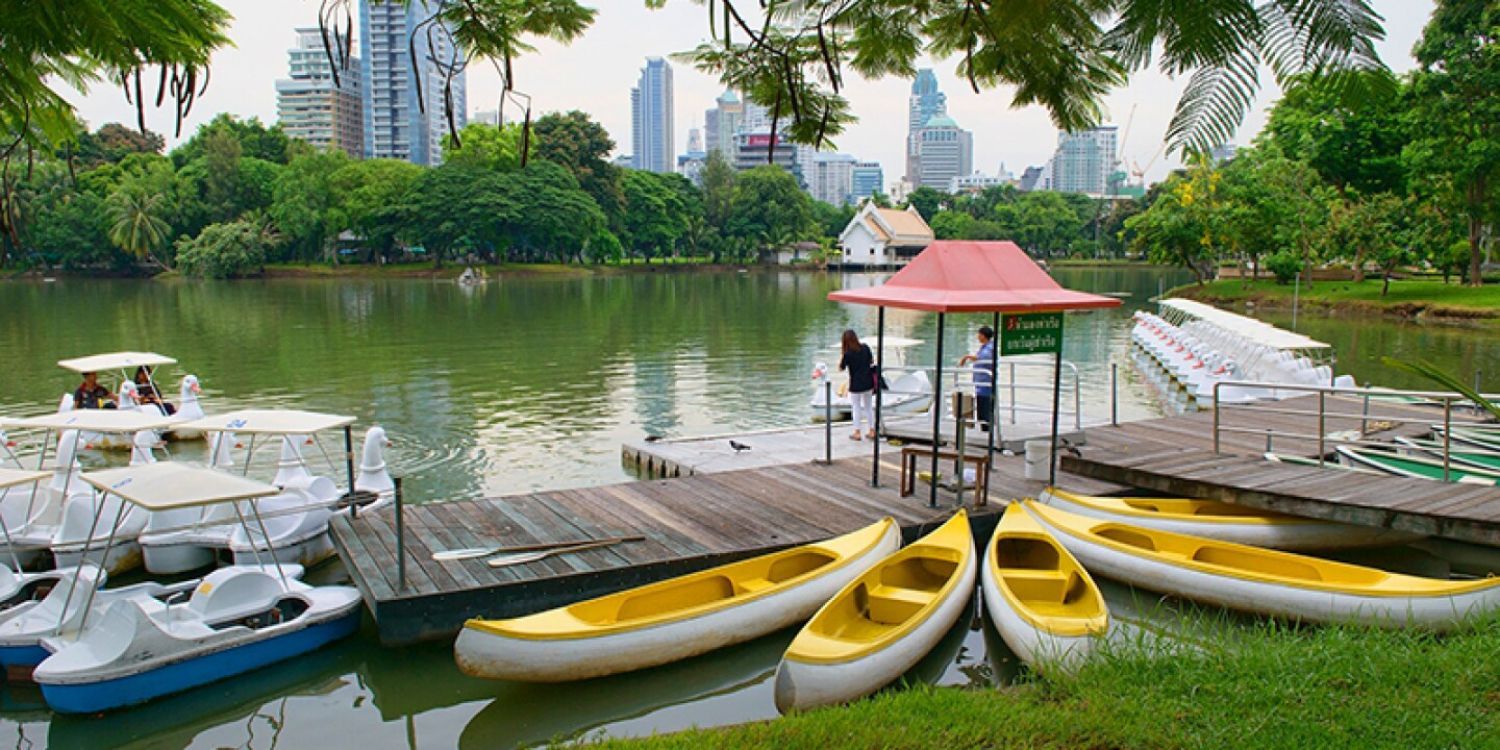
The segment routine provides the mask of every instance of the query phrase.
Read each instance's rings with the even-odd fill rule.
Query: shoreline
[[[1471,327],[1500,325],[1500,289],[1492,287],[1468,287],[1436,281],[1392,281],[1389,295],[1379,296],[1381,281],[1375,278],[1358,284],[1344,281],[1324,281],[1300,290],[1298,306],[1301,310],[1355,316],[1375,316],[1400,321]],[[1162,297],[1180,296],[1237,312],[1260,310],[1288,311],[1293,307],[1293,287],[1263,280],[1249,282],[1239,279],[1213,281],[1201,286],[1191,283],[1168,290]]]

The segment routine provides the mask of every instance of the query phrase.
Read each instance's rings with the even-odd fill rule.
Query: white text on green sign
[[[1049,313],[1015,314],[1003,315],[1001,337],[1001,356],[1059,352],[1061,347],[1064,315],[1060,312]]]

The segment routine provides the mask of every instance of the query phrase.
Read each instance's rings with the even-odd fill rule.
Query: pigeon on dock
[[[751,450],[751,446],[739,442],[732,439],[728,441],[731,448],[737,453]]]

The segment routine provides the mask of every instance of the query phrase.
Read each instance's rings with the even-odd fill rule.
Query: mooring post
[[[831,380],[825,380],[825,463],[831,464],[832,460],[832,408],[831,401],[832,397]]]
[[[936,322],[937,328],[936,355],[934,387],[932,435],[930,491],[929,498],[929,507],[937,508],[937,499],[940,441],[940,423],[943,406],[942,393],[942,377],[944,349],[943,337],[945,325],[945,313],[939,311]]]
[[[1451,481],[1450,476],[1451,444],[1451,423],[1452,397],[1444,397],[1444,404],[1443,459],[1444,481]]]
[[[1317,440],[1318,452],[1318,462],[1320,467],[1324,466],[1325,462],[1325,450],[1326,420],[1325,401],[1326,391],[1321,389],[1318,391],[1318,436]]]
[[[877,334],[876,365],[879,367],[875,381],[875,406],[873,426],[876,436],[872,446],[872,464],[871,487],[879,487],[880,443],[883,438],[882,411],[883,401],[881,383],[881,377],[884,373],[884,364],[883,355],[885,310],[884,306],[879,306],[877,314]]]
[[[352,433],[352,425],[345,425],[344,430],[345,454],[348,483],[347,492],[352,498],[355,488],[355,480]],[[351,519],[357,515],[357,503],[350,502],[350,511]]]
[[[1117,385],[1118,371],[1118,367],[1117,363],[1111,363],[1110,391],[1111,413],[1111,426],[1119,427],[1118,416]]]
[[[404,515],[403,480],[400,476],[393,479],[394,485],[394,496],[398,578],[398,590],[404,590],[406,586],[406,560],[404,544]]]

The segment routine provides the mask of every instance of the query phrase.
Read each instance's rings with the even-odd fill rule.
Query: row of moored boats
[[[0,665],[37,682],[48,705],[59,712],[96,712],[135,704],[239,674],[306,652],[356,629],[362,604],[356,588],[303,583],[303,571],[334,555],[327,526],[336,515],[370,513],[394,501],[394,483],[385,466],[385,431],[376,425],[367,431],[357,474],[352,459],[339,468],[319,440],[324,433],[342,431],[349,441],[353,417],[286,409],[244,409],[216,415],[202,414],[197,377],[184,376],[177,412],[133,398],[129,370],[175,363],[155,353],[119,352],[60,362],[76,372],[122,372],[117,408],[75,409],[70,396],[56,413],[0,421],[13,436],[39,436],[19,451],[7,436],[0,471]],[[206,439],[207,460],[200,464],[171,459],[165,446]],[[110,580],[138,566],[170,580],[110,587]],[[90,466],[119,464],[101,452],[125,447],[131,451],[128,465],[85,470],[81,457],[93,450]],[[278,452],[269,482],[250,473],[269,475],[274,465],[254,466],[258,446]],[[306,458],[308,450],[324,455],[324,465]]]
[[[467,674],[496,679],[554,682],[583,679],[665,664],[804,623],[786,650],[775,676],[775,704],[784,712],[857,699],[891,683],[922,659],[955,624],[979,587],[985,613],[1013,652],[1038,670],[1073,670],[1083,663],[1112,627],[1108,606],[1091,574],[1106,576],[1134,586],[1238,610],[1302,621],[1450,630],[1500,606],[1500,579],[1453,580],[1420,578],[1309,556],[1303,551],[1410,542],[1415,534],[1264,513],[1212,500],[1090,497],[1051,488],[1037,501],[1016,501],[1008,506],[980,555],[965,512],[903,548],[896,523],[890,517],[847,535],[512,619],[468,621],[454,645],[457,664]]]

